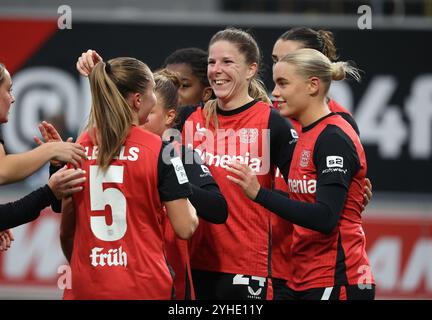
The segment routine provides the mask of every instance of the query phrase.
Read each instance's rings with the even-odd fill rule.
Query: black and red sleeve
[[[189,105],[187,106],[183,106],[178,108],[177,110],[177,114],[175,124],[173,128],[178,130],[182,132],[184,124],[191,114],[195,112],[201,105],[191,106],[193,105]]]
[[[181,158],[168,142],[163,142],[158,161],[158,189],[161,201],[163,202],[167,201],[171,201],[191,196],[192,192],[190,186]],[[164,152],[164,148],[168,148],[169,152]]]
[[[225,222],[228,216],[228,208],[226,200],[220,190],[209,169],[195,151],[183,146],[182,147],[182,151],[184,167],[189,180],[190,186],[192,190],[192,195],[188,198],[197,211],[198,216],[211,223],[220,224]]]
[[[270,158],[273,164],[279,168],[285,180],[287,179],[290,166],[298,136],[294,128],[288,119],[282,117],[276,109],[272,108],[270,114],[268,127],[270,130]]]
[[[348,136],[339,128],[335,126],[328,126],[320,135],[316,142],[314,152],[314,161],[317,171],[317,178],[316,203],[308,203],[290,199],[282,195],[264,188],[260,189],[255,201],[281,217],[297,225],[327,234],[332,232],[339,220],[347,196],[349,184],[351,183],[352,177],[359,169],[359,160],[354,145]]]

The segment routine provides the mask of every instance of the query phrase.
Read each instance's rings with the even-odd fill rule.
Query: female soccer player
[[[270,188],[272,179],[272,167],[276,164],[283,172],[287,172],[295,143],[292,126],[263,100],[269,101],[265,90],[257,79],[260,57],[260,51],[253,37],[240,29],[230,28],[216,33],[210,40],[207,76],[217,100],[208,101],[204,107],[200,106],[185,119],[181,119],[185,144],[195,149],[205,161],[228,203],[229,215],[226,223],[221,225],[212,224],[201,221],[200,226],[192,239],[191,260],[195,290],[198,299],[264,299],[272,297],[268,280],[271,275],[270,257],[271,239],[270,213],[244,196],[239,188],[226,179],[227,162],[233,159],[238,159],[254,168],[262,184]]]
[[[41,210],[55,201],[82,189],[79,185],[83,180],[83,173],[79,170],[69,169],[63,168],[55,175],[50,178],[47,185],[31,193],[25,197],[17,201],[0,205],[0,249],[9,247],[12,234],[6,230],[34,220],[39,216]],[[0,185],[16,182],[26,178],[42,167],[49,160],[54,159],[71,163],[76,167],[85,155],[84,150],[79,144],[62,142],[46,144],[24,153],[13,155],[6,155],[3,139],[0,136]],[[8,120],[8,115],[11,106],[15,100],[12,91],[12,80],[10,74],[3,64],[0,63],[0,124],[5,124]]]
[[[333,34],[331,31],[325,30],[319,30],[317,31],[309,28],[301,27],[293,28],[287,31],[278,38],[274,45],[272,52],[272,59],[274,64],[278,62],[285,55],[301,48],[309,48],[317,50],[321,52],[325,55],[332,61],[336,61],[338,57]],[[356,132],[359,133],[358,127],[351,113],[332,99],[328,99],[328,104],[331,111],[339,114],[352,125]],[[295,129],[301,132],[301,127],[295,119],[290,119],[292,122]],[[278,106],[279,97],[275,97],[275,106]]]
[[[179,148],[187,175],[193,192],[189,199],[197,211],[198,216],[211,223],[221,224],[227,220],[227,204],[210,172],[199,157],[194,151],[179,144]],[[181,100],[179,96],[181,91],[181,79],[177,76],[178,72],[162,69],[154,74],[155,86],[155,93],[157,102],[150,112],[145,122],[141,127],[160,136],[166,141],[170,141],[170,129],[175,126],[178,106]],[[176,300],[191,299],[195,298],[190,270],[189,253],[187,242],[178,238],[174,233],[169,222],[165,218],[164,223],[164,232],[167,249],[167,258],[175,274]],[[166,60],[176,62],[169,65],[175,69],[178,67],[182,72],[187,66],[182,66],[185,57],[201,58],[204,53],[206,66],[207,54],[201,50],[191,48],[177,51]],[[198,59],[193,59],[188,65],[197,67],[202,62]],[[103,59],[99,55],[95,56],[86,54],[85,57],[89,59]],[[87,66],[85,76],[93,67]],[[187,80],[183,77],[183,81],[190,81],[187,75]],[[185,161],[191,158],[195,161]],[[196,86],[195,82],[192,87]]]
[[[178,106],[195,106],[208,101],[212,96],[212,90],[207,77],[207,53],[199,48],[183,48],[175,51],[166,58],[164,64],[165,68],[179,74],[181,83],[178,92],[179,99]],[[103,61],[102,57],[94,50],[89,49],[81,55],[78,60],[76,66],[80,74],[84,76],[88,76],[94,66],[98,62]]]
[[[171,299],[173,291],[173,278],[166,260],[161,222],[164,215],[164,208],[175,232],[181,239],[188,239],[196,229],[198,221],[195,211],[186,198],[192,194],[180,157],[165,156],[164,145],[160,137],[138,127],[145,122],[156,101],[152,73],[144,63],[134,58],[116,58],[105,62],[97,63],[89,76],[92,98],[92,106],[87,130],[77,140],[86,147],[87,159],[83,164],[88,176],[83,192],[73,196],[73,203],[63,202],[61,240],[65,254],[70,260],[72,271],[72,288],[65,291],[65,299]]]
[[[207,78],[207,53],[199,48],[183,48],[175,51],[167,57],[164,63],[166,69],[176,72],[180,75],[181,83],[180,87],[178,91],[179,97],[179,106],[185,106],[189,105],[194,106],[208,101],[212,96],[212,90]]]
[[[217,224],[224,223],[227,218],[227,203],[209,170],[194,151],[184,147],[184,145],[179,144],[178,146],[181,153],[184,166],[191,187],[193,192],[188,198],[197,211],[197,215],[206,221]],[[163,69],[154,74],[155,86],[155,94],[158,101],[151,111],[145,123],[142,127],[160,136],[165,140],[169,141],[169,129],[173,127],[175,123],[177,111],[180,80],[175,73],[167,69]],[[175,234],[171,226],[165,218],[164,223],[164,234],[166,243],[167,255],[167,259],[174,271],[175,275],[176,300],[187,300],[195,298],[190,268],[190,262],[188,245],[187,241],[178,238]],[[195,160],[191,162],[186,161],[189,157]]]
[[[275,64],[286,55],[300,48],[309,48],[318,50],[327,56],[332,61],[337,61],[337,50],[335,44],[333,33],[327,30],[314,30],[310,28],[303,27],[299,27],[288,30],[278,38],[273,47],[272,54],[273,63]],[[274,299],[284,299],[285,296],[286,280],[290,271],[290,252],[292,227],[290,222],[274,214],[272,224],[273,227],[272,232],[272,268],[274,295]],[[350,123],[356,132],[359,132],[357,124],[350,113],[333,99],[328,99],[327,103],[331,111],[337,113]],[[275,189],[287,192],[287,186],[285,180],[281,176],[279,171],[276,171],[275,182]],[[366,206],[372,196],[372,186],[369,179],[366,178],[364,206]],[[301,126],[296,119],[290,118],[290,120],[299,135],[301,134]],[[273,105],[277,108],[282,99],[275,91]]]
[[[373,299],[375,290],[374,282],[365,249],[365,237],[361,222],[363,191],[367,166],[364,151],[356,132],[342,117],[330,111],[327,102],[327,93],[332,80],[342,80],[348,74],[359,80],[358,71],[345,62],[332,63],[325,55],[314,49],[300,49],[285,56],[274,65],[273,76],[275,87],[274,92],[284,99],[280,105],[281,114],[286,117],[293,117],[298,120],[302,127],[302,132],[297,143],[288,176],[289,199],[262,186],[249,167],[234,162],[227,170],[232,173],[227,178],[241,187],[249,198],[294,224],[290,261],[291,269],[288,281],[290,299]]]
[[[195,111],[196,106],[206,103],[209,99],[213,98],[213,93],[207,77],[207,54],[204,50],[197,48],[183,48],[175,51],[166,58],[164,64],[166,69],[175,72],[179,75],[181,83],[178,92],[178,104],[179,108],[176,113],[179,118],[185,118]],[[95,63],[102,61],[102,57],[94,50],[89,50],[81,55],[77,62],[77,69],[81,75],[88,76]],[[177,128],[177,124],[174,124],[173,128]]]

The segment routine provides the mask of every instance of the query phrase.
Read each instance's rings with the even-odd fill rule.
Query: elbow
[[[66,231],[61,229],[60,232],[60,242],[63,243],[67,243],[67,242],[72,240],[74,238],[73,234],[69,233],[71,232],[66,232]]]
[[[341,213],[342,210],[332,210],[328,205],[324,205],[323,208],[326,209],[322,211],[322,217],[325,217],[321,222],[319,226],[319,230],[316,230],[326,235],[329,235],[333,233],[339,222],[340,217]]]
[[[69,241],[73,241],[74,237],[75,231],[74,225],[72,226],[62,221],[60,225],[59,235],[60,237],[60,241],[63,243],[65,243]]]
[[[194,217],[192,217],[190,222],[188,226],[187,227],[177,231],[176,233],[179,238],[183,240],[187,240],[190,239],[196,230],[199,224],[199,220],[195,213]]]
[[[64,256],[68,262],[70,264],[73,248],[73,239],[62,239],[61,237],[60,242],[60,246]]]
[[[225,223],[228,217],[228,208],[227,203],[225,199],[223,199],[223,202],[219,208],[218,213],[214,216],[214,220],[213,223],[216,224],[221,224]]]
[[[8,182],[8,177],[6,172],[0,171],[0,185],[4,185],[8,183],[9,181]]]
[[[333,233],[338,223],[337,219],[336,221],[331,221],[326,225],[321,227],[318,231],[326,235],[329,235]]]
[[[322,233],[326,235],[330,235],[333,232],[334,228],[330,228],[327,227],[323,228],[322,228],[318,230],[321,234]]]
[[[207,208],[204,215],[203,213],[197,211],[197,215],[198,214],[200,218],[205,219],[204,220],[213,224],[221,224],[225,223],[228,217],[228,206],[226,201],[224,197],[220,194],[219,198],[217,199],[217,203],[216,201],[212,203],[211,209]]]
[[[72,253],[73,249],[74,239],[74,232],[66,231],[65,229],[61,228],[60,229],[60,245],[63,253],[68,262],[70,263]]]
[[[184,240],[187,240],[191,238],[197,228],[199,224],[199,221],[196,210],[188,200],[188,205],[189,205],[188,209],[189,213],[189,217],[187,225],[176,232],[178,236],[179,237]]]

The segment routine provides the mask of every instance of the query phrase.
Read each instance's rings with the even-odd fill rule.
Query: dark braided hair
[[[303,44],[303,48],[307,48],[314,49],[321,52],[325,55],[333,62],[338,59],[336,52],[334,37],[332,32],[327,30],[320,30],[316,31],[310,28],[302,27],[294,28],[289,30],[280,36],[279,39],[285,41],[289,40],[293,41],[297,41]]]
[[[210,86],[207,76],[207,72],[208,56],[207,52],[201,49],[192,47],[188,48],[179,49],[175,51],[167,57],[164,63],[165,67],[170,64],[184,64],[189,65],[191,69],[193,74],[198,78],[203,86],[206,87]]]

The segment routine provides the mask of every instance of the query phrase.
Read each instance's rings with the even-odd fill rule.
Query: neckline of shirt
[[[259,101],[255,99],[250,102],[238,108],[231,110],[222,110],[218,105],[217,108],[217,113],[224,116],[230,116],[238,114],[248,109],[254,105]]]
[[[336,115],[336,113],[332,112],[330,112],[330,113],[320,118],[311,124],[307,126],[302,128],[302,131],[303,133],[308,131],[312,129],[322,121],[327,118],[331,116]]]

